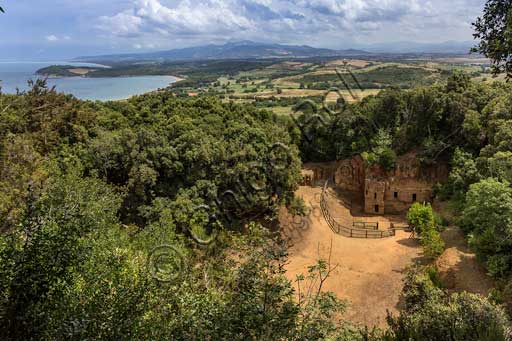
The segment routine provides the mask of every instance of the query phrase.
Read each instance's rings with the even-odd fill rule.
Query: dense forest
[[[470,81],[467,75],[455,73],[445,83],[406,91],[395,89],[386,90],[375,96],[367,97],[357,104],[349,105],[342,102],[330,111],[321,113],[310,105],[296,109],[305,112],[299,119],[301,131],[299,144],[303,161],[323,161],[344,159],[356,155],[362,155],[368,164],[378,164],[386,168],[393,168],[397,156],[412,150],[416,151],[421,162],[428,165],[448,163],[451,169],[448,181],[437,186],[436,191],[439,200],[449,200],[459,214],[453,222],[462,227],[466,233],[473,248],[485,263],[490,274],[502,283],[502,289],[498,295],[501,301],[512,294],[512,237],[511,233],[512,205],[511,197],[512,167],[512,85],[503,83],[483,84]]]
[[[2,231],[0,247],[1,294],[0,311],[2,334],[11,339],[115,338],[240,339],[317,339],[326,337],[403,339],[403,335],[430,335],[442,325],[439,335],[470,335],[466,339],[504,339],[508,322],[504,311],[494,304],[510,303],[512,266],[512,201],[511,90],[508,84],[483,85],[471,82],[463,74],[455,74],[444,84],[407,90],[391,89],[352,105],[339,104],[329,112],[330,120],[320,122],[306,118],[314,112],[309,109],[298,119],[310,123],[299,127],[292,120],[252,106],[224,103],[210,96],[184,100],[166,92],[138,96],[122,102],[85,102],[47,88],[43,81],[36,82],[29,91],[15,95],[0,95],[1,180],[3,189],[0,201]],[[390,330],[362,331],[341,319],[345,304],[331,294],[320,291],[299,298],[284,274],[286,246],[280,238],[276,211],[281,205],[300,206],[293,194],[299,180],[301,160],[334,160],[361,153],[368,161],[392,166],[396,156],[415,148],[425,163],[450,161],[452,169],[448,183],[439,184],[438,196],[453,201],[460,214],[457,218],[475,250],[500,284],[491,300],[468,294],[447,297],[434,278],[417,269],[406,278],[405,294],[409,307],[399,316],[389,316]],[[147,265],[162,246],[171,259],[165,271]],[[327,264],[322,260],[303,277],[305,282],[327,274]],[[454,330],[452,324],[454,318],[461,321]],[[312,135],[301,134],[301,128],[308,130]]]
[[[422,84],[406,90],[397,86],[350,104],[342,99],[326,107],[311,99],[295,106],[293,116],[278,116],[253,104],[239,104],[214,97],[179,98],[169,89],[114,102],[82,101],[48,87],[44,80],[30,83],[30,90],[13,95],[0,93],[0,323],[0,332],[4,340],[166,340],[512,340],[512,84],[501,82],[488,84],[472,82],[466,74],[454,72],[435,84]],[[296,279],[295,287],[285,276],[288,246],[281,236],[277,213],[283,206],[301,215],[305,204],[296,196],[302,162],[339,160],[361,154],[366,162],[392,169],[398,156],[414,150],[424,165],[450,164],[449,178],[436,186],[436,200],[447,201],[455,213],[450,223],[462,227],[469,244],[497,284],[489,298],[467,293],[450,293],[444,289],[434,265],[410,267],[404,277],[403,308],[398,315],[388,314],[387,328],[370,330],[343,320],[348,303],[321,288],[332,271],[329,261],[321,259]],[[475,26],[482,43],[476,49],[492,58],[496,73],[510,73],[510,1],[491,0]],[[406,217],[416,228],[426,255],[435,259],[445,248],[438,232],[442,227],[429,205],[413,204]],[[398,82],[409,82],[411,75],[405,74]]]

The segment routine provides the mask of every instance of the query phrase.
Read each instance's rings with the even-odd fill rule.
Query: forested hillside
[[[436,186],[437,200],[447,200],[455,212],[454,223],[462,227],[466,234],[470,245],[485,264],[489,272],[500,283],[496,293],[498,302],[507,303],[509,311],[512,294],[512,188],[512,89],[511,85],[497,82],[490,85],[470,81],[466,75],[456,73],[448,79],[446,83],[427,87],[418,87],[409,91],[395,90],[385,90],[375,96],[367,97],[357,104],[338,103],[336,108],[321,115],[308,104],[296,109],[305,113],[298,119],[303,132],[299,143],[303,161],[321,161],[338,160],[361,154],[368,165],[377,164],[389,169],[394,167],[397,156],[414,149],[422,163],[429,165],[448,163],[451,169],[448,181]]]
[[[29,90],[0,96],[0,340],[411,340],[512,341],[512,83],[512,0],[487,0],[483,15],[473,23],[477,45],[473,50],[490,59],[483,64],[470,59],[465,65],[429,60],[331,60],[334,51],[286,47],[288,54],[327,56],[305,60],[221,60],[150,63],[118,62],[113,69],[83,69],[77,74],[91,73],[90,77],[160,74],[184,75],[188,78],[165,89],[119,101],[83,101],[48,86],[45,80],[29,81]],[[355,155],[362,170],[373,166],[383,174],[394,170],[399,156],[417,156],[421,166],[449,168],[449,175],[434,186],[433,205],[412,199],[410,209],[399,218],[408,224],[397,228],[390,219],[389,235],[411,235],[371,249],[368,243],[381,243],[384,235],[377,222],[353,221],[352,203],[346,205],[328,185],[331,175],[316,176],[319,169],[302,169],[305,162],[351,161]],[[478,269],[488,288],[484,295],[446,286],[438,262],[448,249],[441,232],[450,230],[461,237],[456,241],[469,251],[457,254],[455,267]],[[312,239],[303,238],[296,254],[280,215],[312,221],[315,207],[300,196],[302,190],[319,201],[317,221],[323,229],[298,231],[330,238],[329,257],[322,258],[318,241],[316,264],[304,262]],[[366,320],[360,326],[347,318],[351,303],[343,290],[352,283],[340,275],[339,265],[366,283],[356,290],[365,309],[385,310],[388,316],[378,325]],[[335,216],[330,214],[326,195],[354,225],[364,226],[365,239],[360,245],[342,234],[344,255],[332,260]],[[135,28],[149,38],[152,29],[143,21],[152,15],[143,8],[110,16],[122,37],[134,36]],[[364,14],[353,21],[371,29],[370,11],[390,22],[394,12],[414,13],[418,11],[400,7],[398,12],[363,3]],[[164,23],[178,13],[155,1],[143,4],[164,15],[155,28],[169,40]],[[220,47],[223,57],[254,56],[254,44],[245,44]],[[166,55],[203,58],[220,53],[187,49]],[[258,55],[275,57],[284,46],[266,44],[257,48]],[[70,44],[75,37],[56,33],[45,37],[49,44]],[[70,66],[50,66],[41,73],[71,76]],[[294,255],[306,265],[302,274],[287,269]],[[314,20],[287,10],[286,21],[303,19],[314,27]],[[326,289],[329,277],[337,274],[336,284],[340,297]],[[179,29],[186,40],[200,36],[186,25]],[[272,32],[277,31],[274,20],[285,19],[270,10],[260,15],[272,18]],[[384,256],[391,260],[384,271],[374,271],[384,264]],[[368,239],[368,230],[380,235],[381,239]],[[319,5],[318,17],[331,9]],[[204,25],[209,40],[216,33]],[[401,294],[387,301],[390,291]],[[370,262],[359,261],[371,253]],[[109,21],[104,14],[97,23]],[[343,263],[352,254],[352,263]]]
[[[348,340],[364,337],[400,339],[405,335],[432,333],[438,323],[446,326],[440,337],[452,332],[504,340],[508,323],[503,311],[484,299],[470,295],[448,298],[427,276],[409,275],[406,295],[411,302],[402,316],[389,318],[390,330],[368,333],[339,319],[346,304],[327,292],[301,294],[299,301],[281,266],[286,260],[286,247],[280,239],[276,211],[282,205],[301,207],[293,195],[299,180],[300,160],[335,160],[362,153],[368,161],[391,167],[396,156],[414,148],[428,164],[449,160],[452,166],[449,183],[439,184],[438,195],[454,202],[460,213],[458,220],[492,275],[502,283],[491,302],[500,303],[510,302],[512,266],[512,192],[510,188],[512,159],[512,121],[510,84],[483,85],[471,82],[464,75],[456,74],[444,84],[405,90],[387,90],[350,106],[339,102],[322,124],[307,117],[311,110],[299,116],[305,126],[253,106],[224,103],[214,98],[179,99],[169,92],[138,96],[122,102],[84,102],[56,92],[38,81],[27,93],[0,96],[1,179],[0,312],[2,335],[9,339],[117,338],[232,339],[319,339],[335,335]],[[316,281],[327,274],[327,263],[321,261],[304,276],[306,281]],[[167,265],[158,268],[151,262],[164,251]],[[455,331],[449,327],[454,317],[462,319]],[[448,316],[443,310],[454,309]]]

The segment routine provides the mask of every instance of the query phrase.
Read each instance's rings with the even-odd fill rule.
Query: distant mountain
[[[358,56],[371,55],[368,52],[354,49],[340,50],[335,50],[319,48],[314,48],[306,45],[300,46],[260,43],[249,41],[242,41],[220,45],[209,45],[164,51],[145,53],[119,54],[97,56],[79,57],[74,61],[91,61],[114,62],[120,62],[166,60],[170,61],[187,60],[230,59],[257,59],[280,58],[296,58],[319,57],[344,56]]]
[[[400,42],[382,43],[360,46],[367,51],[375,53],[389,53],[393,54],[402,53],[416,53],[420,54],[424,53],[457,54],[468,54],[470,50],[476,43],[472,41],[449,41],[437,43],[422,43],[418,42],[398,41]]]

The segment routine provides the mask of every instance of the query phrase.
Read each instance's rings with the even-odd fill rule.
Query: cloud
[[[59,38],[57,36],[53,35],[49,35],[45,37],[46,40],[50,42],[55,42],[59,40]]]
[[[471,39],[471,30],[470,23],[480,13],[485,0],[452,0],[448,3],[444,0],[254,0],[133,0],[129,7],[111,15],[102,16],[97,19],[96,27],[105,35],[130,40],[129,44],[133,46],[141,41],[150,40],[157,46],[169,44],[169,41],[205,42],[234,39],[248,39],[285,42],[311,42],[315,45],[338,44],[342,41],[397,40],[435,40],[443,33],[443,39],[458,35]]]
[[[121,37],[126,37],[135,36],[139,34],[142,23],[142,19],[136,16],[130,11],[125,11],[112,16],[101,16],[98,20],[97,28],[103,30],[112,34],[113,35]]]
[[[119,35],[124,35],[141,34],[149,32],[158,33],[163,35],[170,34],[200,34],[225,33],[240,30],[253,29],[253,24],[250,19],[237,13],[228,1],[204,1],[192,2],[187,0],[181,1],[174,7],[167,7],[163,5],[157,0],[140,0],[135,2],[133,9],[124,12],[112,17],[105,17],[99,18],[108,29],[113,29],[113,33]]]

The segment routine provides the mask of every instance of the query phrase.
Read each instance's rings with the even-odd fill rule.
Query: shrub
[[[477,341],[484,340],[509,340],[511,331],[509,322],[504,311],[481,296],[467,293],[448,295],[434,284],[430,275],[420,268],[413,268],[407,272],[404,283],[405,310],[397,317],[389,315],[387,319],[390,329],[387,340],[473,340]]]
[[[489,272],[496,278],[505,278],[512,275],[512,257],[510,253],[512,246],[512,189],[509,183],[505,182],[501,182],[492,178],[490,178],[471,185],[466,197],[466,202],[464,207],[462,220],[464,230],[470,234],[470,244],[480,258],[485,261]]]
[[[412,226],[416,228],[416,232],[420,234],[422,233],[424,229],[429,229],[435,227],[435,221],[433,211],[430,204],[424,205],[418,203],[414,203],[408,211],[407,216],[408,223]]]
[[[428,257],[435,258],[439,256],[444,250],[445,245],[437,229],[434,214],[430,204],[424,205],[418,203],[414,203],[409,210],[407,214],[407,218],[409,223],[419,235],[424,252]]]
[[[432,258],[436,258],[443,253],[445,246],[444,242],[441,237],[438,231],[434,229],[430,229],[425,231],[421,235],[421,244],[423,248],[425,255]]]
[[[303,198],[293,197],[290,202],[288,206],[289,213],[295,216],[299,215],[300,216],[305,216],[307,212],[307,208]]]

